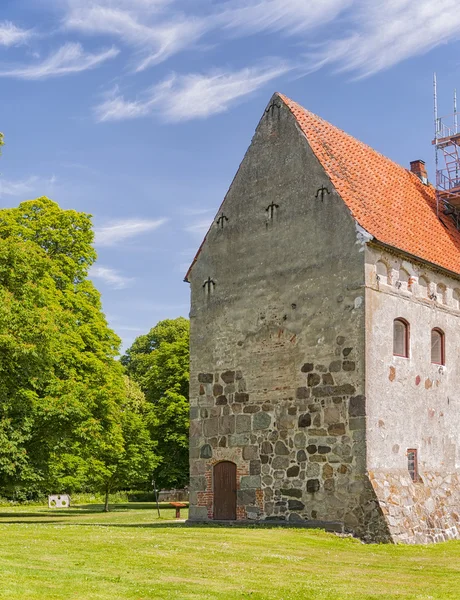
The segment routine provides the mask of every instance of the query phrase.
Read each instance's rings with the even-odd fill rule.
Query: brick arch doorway
[[[228,461],[223,461],[214,465],[213,474],[214,520],[236,520],[237,504],[237,467],[235,463]]]

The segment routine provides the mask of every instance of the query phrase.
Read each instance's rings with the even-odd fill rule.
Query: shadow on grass
[[[96,504],[76,505],[67,509],[61,508],[51,509],[53,508],[44,507],[39,510],[33,512],[17,511],[13,510],[6,512],[0,512],[0,519],[9,519],[16,516],[16,519],[45,518],[52,516],[57,518],[72,517],[80,517],[89,514],[106,514],[144,510],[157,511],[156,504],[150,503],[125,503],[123,504],[111,504],[109,513],[104,512],[104,504]],[[160,510],[174,510],[174,508],[168,504],[160,505]]]
[[[61,525],[71,527],[90,527],[126,529],[124,528],[157,529],[161,528],[170,529],[188,528],[201,529],[247,529],[251,530],[268,529],[299,529],[320,530],[330,533],[335,533],[332,529],[311,524],[295,524],[286,522],[246,523],[224,522],[210,523],[212,522],[188,522],[183,520],[175,521],[162,517],[150,523],[131,523],[89,522],[66,521],[51,519],[47,520],[43,518],[39,520],[35,518],[43,515],[31,513],[29,517],[36,517],[33,519],[18,519],[3,521],[3,524],[25,524],[48,525]],[[79,516],[75,514],[71,516]]]

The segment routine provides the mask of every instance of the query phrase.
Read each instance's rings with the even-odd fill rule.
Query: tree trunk
[[[105,493],[105,497],[104,512],[109,512],[109,488],[110,487],[106,486]]]

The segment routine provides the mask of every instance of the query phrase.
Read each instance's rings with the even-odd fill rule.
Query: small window
[[[427,298],[429,295],[430,284],[427,278],[423,276],[422,275],[419,279],[418,283],[419,287],[419,295],[422,297]]]
[[[408,466],[408,470],[410,475],[413,482],[419,482],[418,465],[417,449],[408,449],[407,452]]]
[[[408,272],[403,268],[402,267],[399,271],[398,281],[397,282],[396,287],[404,291],[409,291],[410,285],[409,287],[410,276]]]
[[[459,290],[458,288],[454,290],[453,295],[453,302],[454,308],[459,309],[460,309],[460,288]]]
[[[447,291],[446,286],[442,284],[438,284],[436,287],[436,294],[438,302],[443,303],[441,304],[446,304],[447,298]]]
[[[445,338],[444,334],[442,330],[438,328],[434,328],[431,332],[431,362],[435,364],[444,365],[445,363]]]
[[[394,320],[393,335],[393,355],[408,358],[409,356],[409,326],[408,322],[403,319],[399,318]]]
[[[376,271],[377,281],[381,283],[386,284],[388,283],[390,278],[389,275],[389,271],[388,267],[384,262],[379,260],[376,265]]]

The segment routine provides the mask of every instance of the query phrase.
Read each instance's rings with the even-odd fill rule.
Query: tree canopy
[[[152,418],[149,426],[152,439],[157,443],[156,450],[159,461],[154,473],[159,487],[182,487],[188,484],[189,474],[188,462],[189,392],[189,321],[182,317],[173,320],[169,319],[160,322],[145,335],[139,336],[121,359],[122,363],[126,368],[128,375],[138,383],[152,407]]]
[[[30,494],[36,491],[91,489],[94,485],[116,487],[129,480],[146,478],[156,462],[145,425],[154,420],[147,417],[148,407],[132,397],[132,390],[124,378],[123,367],[116,361],[120,340],[108,326],[101,307],[100,295],[87,277],[89,268],[96,258],[90,215],[63,209],[46,197],[22,203],[16,208],[0,210],[0,493]]]

